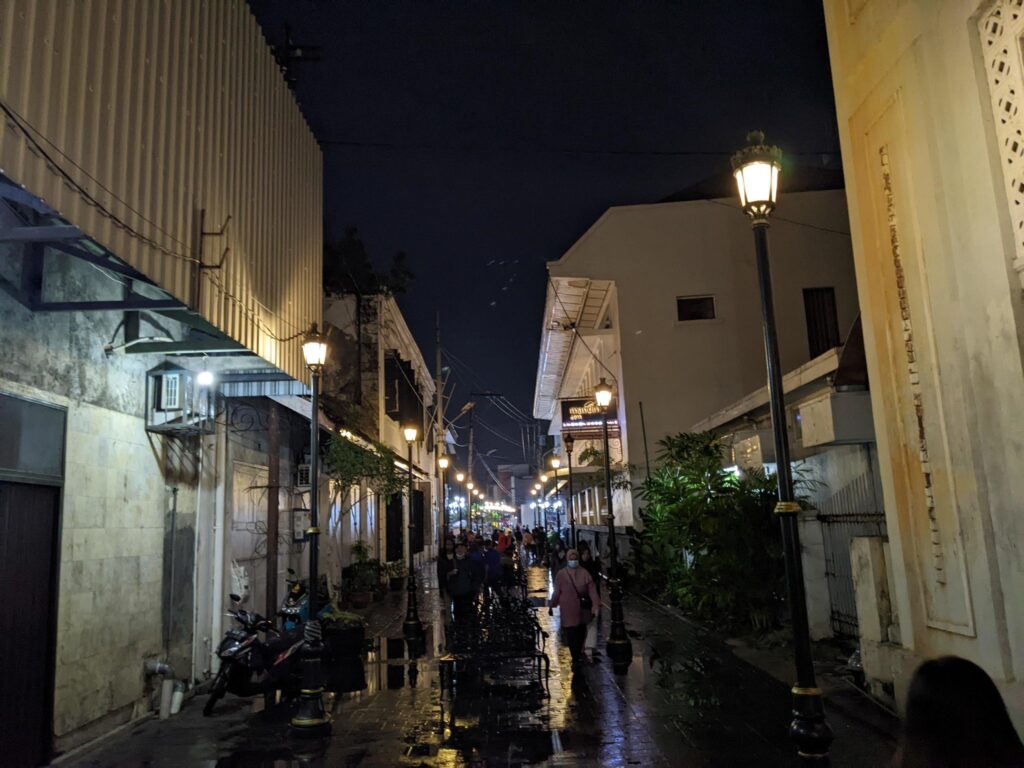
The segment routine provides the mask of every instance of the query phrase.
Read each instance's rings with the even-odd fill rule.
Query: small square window
[[[677,297],[676,301],[677,307],[677,322],[685,322],[699,320],[711,320],[716,318],[715,296],[692,296],[690,297]]]

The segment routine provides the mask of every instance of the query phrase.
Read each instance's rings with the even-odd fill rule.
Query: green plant
[[[351,578],[342,584],[347,592],[371,592],[377,590],[380,585],[382,570],[381,562],[375,559],[368,559],[354,563],[351,567]]]
[[[369,546],[364,540],[359,540],[352,544],[351,551],[356,563],[364,563],[369,560],[370,550]]]
[[[408,575],[407,566],[404,560],[396,560],[385,563],[383,567],[385,576],[390,579],[404,578]]]
[[[779,529],[772,513],[776,488],[775,478],[755,469],[742,474],[723,468],[722,446],[714,434],[679,434],[662,440],[657,466],[640,489],[644,530],[635,535],[634,573],[672,602],[701,619],[729,625],[765,629],[775,623],[782,598],[783,565]]]

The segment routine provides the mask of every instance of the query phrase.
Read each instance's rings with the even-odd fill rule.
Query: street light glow
[[[438,461],[438,466],[439,464],[440,469],[445,470],[449,467],[450,462],[448,456],[441,456]]]
[[[560,466],[560,459],[554,456],[551,460],[551,464],[552,468],[557,470]]]
[[[403,431],[406,441],[410,443],[414,442],[417,438],[418,432],[417,428],[413,426],[406,426]]]
[[[310,331],[306,335],[302,347],[303,354],[307,367],[312,371],[318,373],[322,368],[326,360],[327,348],[326,340],[319,332],[315,322],[311,327]]]
[[[457,482],[462,483],[465,479],[465,474],[462,472],[457,472],[456,474],[456,478]]]
[[[199,387],[211,387],[214,381],[214,374],[206,369],[197,373],[196,382]]]
[[[611,404],[612,396],[612,389],[603,376],[595,390],[595,399],[598,405],[603,408],[607,408]]]
[[[753,131],[747,135],[748,146],[735,154],[732,158],[733,171],[742,207],[746,213],[755,219],[766,219],[776,205],[779,175],[781,168],[781,151],[776,147],[766,145],[764,134],[759,131]]]

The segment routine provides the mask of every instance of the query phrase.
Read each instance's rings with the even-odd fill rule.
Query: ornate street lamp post
[[[595,400],[602,412],[603,442],[605,465],[605,483],[607,510],[609,553],[609,581],[612,619],[606,650],[616,672],[624,672],[632,660],[632,649],[631,642],[625,628],[622,601],[622,587],[618,572],[616,536],[613,503],[608,425],[608,413],[613,397],[612,389],[602,377],[595,391]]]
[[[568,511],[571,533],[571,541],[574,548],[578,546],[574,506],[574,500],[572,480],[572,457],[575,440],[571,434],[567,434],[563,440],[566,452],[567,460],[567,485]]]
[[[562,529],[561,524],[561,494],[558,482],[558,477],[557,472],[560,466],[560,460],[556,457],[552,457],[550,462],[551,466],[554,471],[555,493],[556,517],[558,528],[559,538],[561,538]]]
[[[460,503],[459,508],[460,530],[460,536],[464,536],[465,532],[465,520],[463,512],[464,508],[464,505]],[[456,472],[456,481],[461,485],[465,479],[465,474],[461,472]]]
[[[474,484],[471,480],[467,480],[466,484],[467,492],[467,502],[468,506],[467,515],[468,528],[478,533],[478,528],[474,528],[473,509],[473,500],[475,497],[474,488]]]
[[[742,207],[751,219],[755,244],[760,293],[770,406],[777,468],[778,496],[775,512],[780,517],[794,642],[797,681],[793,689],[793,720],[790,726],[790,734],[797,746],[801,763],[827,766],[832,733],[824,717],[821,690],[817,687],[812,661],[797,519],[800,508],[795,499],[790,459],[784,398],[775,319],[768,246],[769,217],[776,204],[782,152],[776,147],[766,145],[763,132],[752,132],[747,136],[748,146],[733,156],[732,164]]]
[[[438,460],[438,465],[441,473],[440,482],[440,504],[443,517],[443,537],[440,543],[439,549],[443,550],[446,546],[449,532],[449,513],[446,502],[446,471],[449,467],[450,461],[448,457],[443,455]]]
[[[318,555],[319,533],[318,522],[319,486],[319,378],[326,360],[327,344],[314,323],[304,340],[302,348],[305,362],[311,374],[310,483],[310,526],[308,530],[309,550],[308,598],[309,618],[304,627],[303,665],[302,669],[303,679],[298,705],[290,724],[294,735],[305,737],[320,737],[330,732],[331,725],[323,704],[323,692],[321,658],[322,651],[321,630],[318,618]]]
[[[407,611],[405,620],[403,624],[403,633],[406,639],[411,642],[423,636],[423,629],[418,613],[416,577],[414,563],[413,536],[416,529],[413,500],[413,458],[412,453],[413,443],[417,440],[418,430],[413,426],[408,426],[403,429],[407,445],[408,471],[408,513],[409,517],[408,532],[408,548]]]

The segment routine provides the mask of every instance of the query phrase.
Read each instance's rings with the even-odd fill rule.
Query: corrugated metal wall
[[[244,345],[298,379],[306,379],[299,340],[281,342],[322,319],[322,164],[320,150],[284,81],[257,24],[243,0],[0,0],[0,96],[6,113],[0,123],[0,167],[76,225]],[[206,264],[218,262],[225,247],[231,248],[221,270],[203,269],[195,289],[200,209],[206,210],[205,230],[217,230],[230,214],[226,237],[205,238],[201,257]]]

